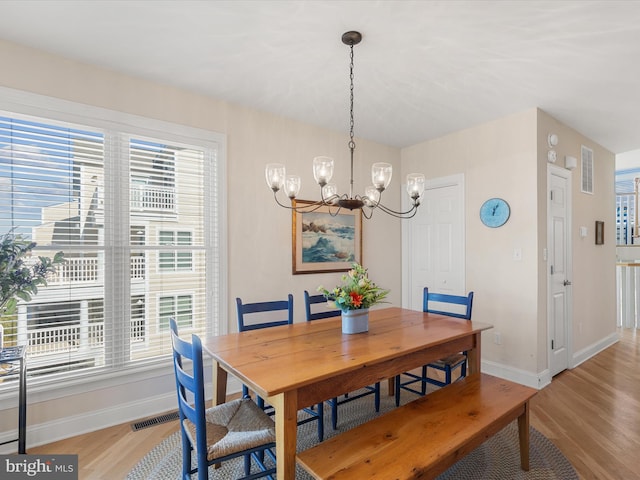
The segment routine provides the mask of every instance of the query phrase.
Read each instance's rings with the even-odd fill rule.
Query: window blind
[[[65,261],[29,303],[20,302],[16,314],[2,318],[5,345],[28,344],[30,376],[73,376],[91,369],[120,370],[170,357],[169,318],[176,318],[182,334],[215,335],[219,330],[217,323],[220,291],[219,184],[216,143],[157,129],[136,128],[98,118],[90,125],[0,110],[0,234],[12,233],[37,242],[32,261],[39,255],[52,257],[57,251],[64,251]]]

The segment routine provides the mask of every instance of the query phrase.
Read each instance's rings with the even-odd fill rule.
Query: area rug
[[[520,469],[520,461],[517,423],[515,421],[469,454],[436,479],[441,480],[578,480],[578,476],[570,463],[551,441],[531,426],[530,431],[530,471],[525,472]],[[127,480],[179,480],[181,475],[181,446],[180,433],[176,432],[164,440],[145,456],[127,476]],[[341,405],[339,410],[338,431],[333,431],[330,424],[330,410],[325,408],[325,439],[360,424],[395,407],[393,397],[382,394],[380,413],[376,414],[373,405],[373,397],[369,396]],[[209,479],[231,480],[242,477],[243,473],[242,459],[227,462],[219,469],[210,468]],[[298,452],[317,444],[317,426],[314,421],[298,427]],[[312,480],[311,476],[297,465],[296,480]],[[416,398],[407,394],[402,403]]]

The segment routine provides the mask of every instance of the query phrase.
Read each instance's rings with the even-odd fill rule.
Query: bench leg
[[[530,440],[529,423],[529,402],[527,401],[524,405],[524,413],[518,417],[519,443],[520,448],[521,468],[525,471],[529,471]]]

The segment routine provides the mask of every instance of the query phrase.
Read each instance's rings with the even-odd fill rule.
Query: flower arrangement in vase
[[[368,309],[375,304],[382,303],[390,291],[379,287],[369,279],[367,269],[354,262],[351,270],[342,276],[342,283],[330,291],[321,286],[318,289],[328,301],[331,307],[335,306],[342,311],[342,328],[344,333],[359,333],[368,330]]]

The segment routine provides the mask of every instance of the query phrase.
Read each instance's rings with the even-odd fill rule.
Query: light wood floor
[[[640,334],[632,330],[621,331],[621,341],[574,369],[565,371],[554,378],[553,383],[540,391],[532,400],[531,425],[549,438],[569,459],[582,479],[615,480],[627,480],[640,479],[639,456],[640,444]],[[179,428],[176,421],[132,432],[129,423],[28,450],[29,454],[58,454],[73,453],[79,455],[79,479],[84,480],[106,480],[123,479],[135,464],[160,441]]]

